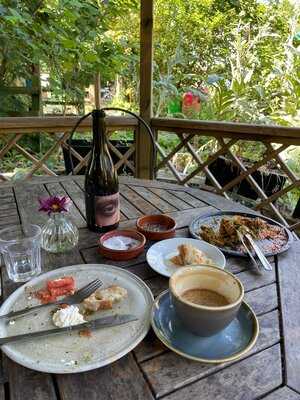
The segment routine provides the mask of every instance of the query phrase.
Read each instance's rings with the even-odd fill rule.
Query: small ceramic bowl
[[[106,258],[118,261],[122,261],[132,259],[136,257],[143,252],[146,241],[146,239],[144,235],[136,231],[130,230],[115,230],[106,233],[100,237],[98,244],[99,244],[98,252]],[[107,240],[115,236],[125,236],[139,241],[140,243],[136,246],[128,250],[117,250],[106,247],[102,244]]]
[[[162,214],[156,215],[150,215],[141,217],[137,220],[136,224],[138,231],[142,233],[147,239],[156,241],[161,240],[172,238],[175,236],[176,223],[174,219],[166,215]],[[151,227],[157,227],[157,230],[151,230]],[[159,227],[163,228],[159,231]]]
[[[173,305],[177,315],[188,330],[199,336],[210,336],[219,332],[229,325],[236,316],[243,300],[244,294],[244,289],[242,284],[239,279],[229,272],[216,267],[208,266],[195,267],[182,267],[171,276],[169,283],[170,292]],[[187,290],[194,290],[197,289],[215,292],[225,297],[228,301],[227,305],[210,306],[192,302],[184,298],[183,295]]]

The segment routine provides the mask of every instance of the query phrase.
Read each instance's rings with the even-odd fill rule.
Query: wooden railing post
[[[31,109],[32,115],[40,115],[42,110],[41,97],[41,89],[40,72],[40,68],[38,64],[33,64],[32,67],[32,80],[31,78],[32,83],[32,87],[35,91],[31,96],[32,102]]]
[[[140,29],[140,115],[146,120],[149,124],[152,116],[152,91],[153,69],[153,0],[141,0]],[[138,178],[153,179],[154,173],[154,162],[152,154],[152,144],[148,134],[142,125],[140,126],[136,136],[136,175]]]

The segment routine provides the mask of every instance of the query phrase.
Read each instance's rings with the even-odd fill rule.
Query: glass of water
[[[22,227],[18,226],[14,226],[0,230],[0,251],[2,254],[9,278],[15,282],[26,282],[41,272],[41,229],[39,226],[29,224]]]

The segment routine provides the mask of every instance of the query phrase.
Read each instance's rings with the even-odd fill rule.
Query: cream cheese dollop
[[[54,313],[52,318],[54,325],[55,325],[60,328],[65,327],[76,325],[86,322],[86,321],[81,313],[80,315],[79,308],[76,306],[70,305],[70,306],[60,309]]]

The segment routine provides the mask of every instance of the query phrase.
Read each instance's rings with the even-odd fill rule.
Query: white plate
[[[47,280],[69,275],[75,277],[76,287],[80,288],[96,278],[101,278],[104,287],[112,284],[116,284],[127,289],[128,293],[128,298],[124,300],[112,310],[97,312],[91,318],[98,318],[116,313],[121,314],[133,314],[139,317],[138,321],[110,328],[93,330],[91,337],[80,337],[77,332],[39,338],[32,341],[26,341],[2,346],[3,352],[14,361],[26,367],[43,372],[54,373],[72,373],[90,370],[104,366],[113,362],[131,351],[145,337],[150,325],[150,314],[153,301],[153,297],[151,292],[144,282],[133,274],[117,267],[99,264],[83,264],[57,269],[35,278],[16,290],[3,304],[0,309],[0,314],[5,314],[12,310],[20,309],[37,304],[37,300],[29,299],[24,289],[26,287],[32,287],[36,290],[44,286]],[[1,321],[0,328],[0,336],[9,336],[39,330],[53,328],[50,311],[50,307],[41,310],[37,313],[20,318],[15,320],[14,324],[9,324]]]
[[[226,262],[225,256],[223,254],[218,248],[204,241],[196,239],[188,238],[172,238],[174,239],[169,239],[158,242],[151,246],[146,255],[147,261],[151,268],[160,274],[164,276],[169,277],[177,270],[178,270],[178,266],[174,265],[169,259],[178,254],[177,247],[182,244],[190,244],[204,252],[207,257],[210,258],[215,265],[223,269],[225,268]]]

